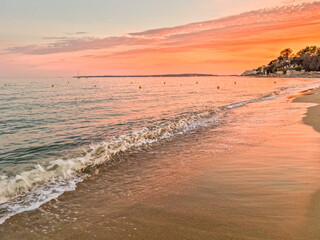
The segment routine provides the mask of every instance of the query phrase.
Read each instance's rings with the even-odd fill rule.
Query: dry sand
[[[298,97],[293,100],[293,102],[315,103],[318,105],[316,105],[308,108],[307,112],[303,120],[304,123],[311,126],[318,132],[320,132],[320,88],[316,88],[306,92],[306,91],[300,93]]]

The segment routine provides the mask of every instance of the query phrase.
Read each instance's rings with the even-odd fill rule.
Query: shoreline
[[[300,93],[300,96],[298,96],[291,102],[311,103],[317,104],[314,106],[312,106],[308,108],[306,113],[302,120],[304,124],[308,125],[313,127],[314,130],[320,133],[320,88],[315,88],[317,89],[312,89],[308,91]]]

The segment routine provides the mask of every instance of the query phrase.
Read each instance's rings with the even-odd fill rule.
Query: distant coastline
[[[73,78],[136,78],[141,77],[139,78],[154,77],[204,77],[217,76],[219,75],[207,74],[200,74],[193,73],[189,74],[172,74],[154,75],[91,75],[85,76],[87,75],[77,76],[73,76]]]

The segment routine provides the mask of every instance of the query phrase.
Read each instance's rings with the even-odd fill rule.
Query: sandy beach
[[[319,88],[317,89],[311,90],[301,94],[305,96],[303,96],[295,98],[293,101],[294,102],[314,103],[315,105],[316,106],[309,107],[305,117],[303,118],[303,122],[313,127],[316,131],[320,132],[320,90]]]

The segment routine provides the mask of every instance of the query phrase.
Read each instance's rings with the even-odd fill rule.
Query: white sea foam
[[[71,157],[67,159],[58,159],[50,162],[45,165],[38,164],[31,170],[22,172],[12,177],[6,176],[0,176],[0,224],[10,217],[18,213],[35,209],[44,203],[56,198],[66,191],[70,191],[75,189],[77,183],[81,181],[87,176],[86,171],[89,168],[95,167],[108,161],[112,161],[117,154],[134,150],[138,150],[151,144],[165,139],[169,139],[175,136],[203,127],[216,124],[221,116],[227,111],[231,109],[243,106],[249,103],[272,99],[275,95],[269,95],[261,98],[240,102],[217,108],[213,108],[197,112],[184,114],[183,116],[161,123],[156,126],[145,127],[137,131],[115,137],[97,144],[93,144],[76,157]]]

